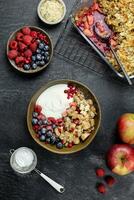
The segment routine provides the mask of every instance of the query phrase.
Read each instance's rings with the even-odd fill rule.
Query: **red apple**
[[[121,139],[124,143],[133,144],[134,144],[134,113],[127,113],[123,114],[119,119],[118,122],[118,129],[119,135]]]
[[[124,175],[128,174],[133,171],[134,171],[134,148],[127,144],[116,144],[112,146],[109,150],[107,154],[107,163],[110,168],[112,171],[113,172],[119,175]]]

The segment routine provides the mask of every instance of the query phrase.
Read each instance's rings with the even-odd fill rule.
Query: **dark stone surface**
[[[37,18],[36,9],[39,0],[0,0],[0,31],[0,42],[1,46],[0,51],[1,52],[0,61],[0,137],[0,200],[62,200],[97,200],[101,199],[108,200],[132,200],[134,196],[134,174],[122,177],[117,176],[117,184],[104,196],[98,194],[95,188],[96,183],[102,180],[97,180],[95,174],[94,169],[99,166],[103,166],[109,175],[111,173],[106,167],[104,156],[110,145],[116,142],[116,122],[119,116],[125,112],[134,112],[134,88],[110,76],[110,70],[107,75],[103,76],[96,73],[91,70],[82,67],[66,60],[56,54],[53,58],[52,62],[48,68],[41,73],[31,77],[22,75],[13,70],[7,60],[5,53],[7,39],[12,31],[26,24],[35,25],[45,29],[49,32],[55,44],[62,29],[63,24],[51,27],[47,27]],[[39,146],[33,141],[28,132],[26,122],[26,116],[27,106],[31,97],[37,89],[50,80],[60,79],[63,78],[68,78],[80,81],[90,87],[97,96],[102,108],[102,121],[100,130],[91,145],[84,150],[75,154],[62,156],[50,153]],[[37,153],[38,159],[38,168],[58,182],[65,185],[66,191],[63,195],[59,194],[54,190],[40,177],[34,173],[21,177],[15,174],[10,167],[9,162],[9,149],[13,148],[15,149],[21,146],[27,146],[31,148]],[[65,2],[68,8],[68,13],[73,4],[74,0],[66,0]],[[94,62],[94,64],[99,64],[98,62]]]

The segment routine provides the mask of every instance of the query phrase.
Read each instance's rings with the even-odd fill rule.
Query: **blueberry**
[[[32,63],[31,67],[32,65],[32,69],[36,69],[37,68],[37,64],[36,63]]]
[[[39,120],[38,123],[38,125],[42,125],[42,120]]]
[[[41,51],[41,55],[45,55],[45,51]]]
[[[42,128],[41,130],[41,134],[46,134],[46,128]]]
[[[47,51],[49,50],[49,46],[47,45],[45,45],[44,50]]]
[[[50,59],[50,58],[48,55],[45,59],[47,63]]]
[[[49,138],[51,138],[53,134],[52,135],[52,131],[48,130],[50,131],[47,131],[46,136]]]
[[[40,61],[36,61],[37,66],[41,65],[40,64]]]
[[[45,135],[41,135],[40,137],[40,141],[45,141],[46,139]]]
[[[46,118],[44,121],[43,119],[43,124],[46,125],[48,125],[47,122]]]
[[[49,56],[49,52],[47,50],[44,55],[45,55],[45,57]]]
[[[41,136],[42,135],[40,129],[38,132],[39,136]]]
[[[32,118],[32,124],[35,125],[38,123],[38,119],[34,118]]]
[[[55,144],[56,140],[56,139],[55,135],[52,135],[51,140],[51,144]]]
[[[42,42],[38,39],[37,42],[38,43]]]
[[[44,49],[44,44],[42,43],[40,43],[38,47],[40,48],[38,49],[42,49],[40,50]]]
[[[56,127],[55,123],[54,125],[53,123],[52,128],[55,129]]]
[[[36,56],[34,54],[32,57],[32,61],[36,61]]]
[[[35,119],[38,115],[38,113],[37,112],[33,112],[32,115]]]
[[[38,48],[36,51],[36,53],[40,54],[41,53],[41,49]]]
[[[46,138],[46,142],[50,143],[51,139],[50,138]]]
[[[41,60],[43,61],[40,61],[40,66],[44,66],[45,65],[45,61]]]
[[[40,57],[42,58],[43,61],[45,58],[45,56]]]
[[[41,55],[42,54],[37,54],[36,56],[37,60],[41,61],[42,60]]]
[[[30,68],[30,64],[24,64],[23,69],[25,70],[29,70]]]
[[[58,149],[62,149],[63,148],[63,144],[60,142],[59,141],[56,145],[56,146]]]

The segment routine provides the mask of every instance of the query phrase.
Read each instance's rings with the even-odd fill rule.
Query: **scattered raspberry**
[[[35,105],[34,111],[38,113],[40,113],[42,109],[43,108],[39,105]]]
[[[29,46],[32,52],[35,52],[37,48],[37,43],[35,42],[33,43],[31,43],[30,46]]]
[[[97,186],[97,189],[99,193],[105,194],[106,192],[106,188],[104,184],[103,183],[99,183]]]
[[[16,40],[21,41],[23,40],[23,34],[20,32],[19,31],[16,35]]]
[[[17,57],[16,56],[15,62],[17,65],[21,63],[24,63],[25,62],[25,58],[21,56]]]
[[[23,37],[23,41],[26,45],[30,45],[32,40],[32,37],[29,35],[24,35]]]
[[[25,35],[30,35],[31,29],[29,27],[25,27],[22,29],[22,33]]]
[[[8,53],[8,58],[12,60],[13,59],[14,59],[18,56],[18,52],[15,50],[10,50]]]
[[[33,38],[37,38],[37,32],[35,31],[31,31],[30,34],[31,37]]]
[[[46,118],[41,112],[37,117],[37,119],[41,120],[45,120]]]
[[[105,179],[105,180],[109,187],[110,186],[111,187],[114,183],[115,185],[115,181],[116,182],[114,177],[110,176],[106,176]]]
[[[20,51],[23,52],[27,47],[24,43],[20,42],[19,42],[18,46],[19,46]]]
[[[27,49],[24,53],[25,57],[31,57],[32,55],[32,51],[29,49]]]
[[[96,175],[99,177],[103,177],[105,174],[105,170],[103,168],[100,168],[96,169]]]
[[[55,124],[56,123],[56,119],[52,117],[48,117],[48,121],[49,121]]]
[[[38,33],[38,37],[40,40],[44,40],[45,39],[45,35],[41,33]]]
[[[15,40],[11,40],[9,43],[9,47],[12,49],[16,50],[17,48],[17,42]]]

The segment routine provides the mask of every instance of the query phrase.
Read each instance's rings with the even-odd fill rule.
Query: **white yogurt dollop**
[[[31,151],[26,149],[21,149],[17,151],[15,155],[15,160],[17,164],[20,168],[29,167],[31,167],[29,166],[33,163],[34,157]]]
[[[69,105],[73,100],[73,98],[67,99],[67,94],[63,91],[67,89],[67,84],[58,84],[51,87],[50,87],[42,93],[39,97],[36,102],[36,104],[41,106],[42,108],[42,113],[47,117],[61,118],[62,117],[62,113],[69,107]]]

